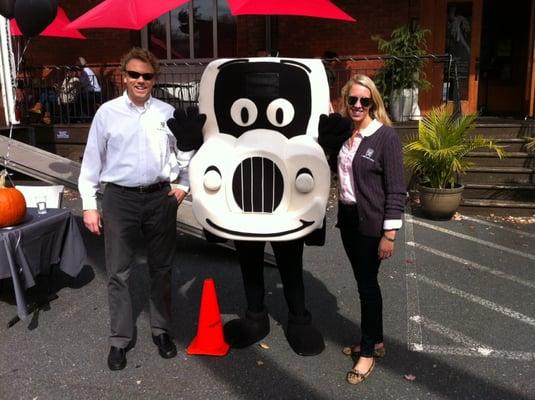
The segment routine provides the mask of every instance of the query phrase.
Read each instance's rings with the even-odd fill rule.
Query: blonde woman
[[[351,384],[359,384],[369,377],[375,366],[375,357],[382,357],[386,353],[383,338],[382,298],[378,278],[380,262],[393,256],[397,231],[401,228],[406,194],[403,172],[401,143],[385,110],[383,101],[373,81],[365,75],[356,75],[348,81],[342,89],[342,98],[341,115],[351,120],[351,133],[339,149],[330,149],[337,160],[336,167],[338,175],[338,223],[344,248],[351,264],[358,288],[361,308],[361,338],[355,344],[344,348],[343,352],[347,355],[359,357],[353,367],[347,374],[346,380]]]

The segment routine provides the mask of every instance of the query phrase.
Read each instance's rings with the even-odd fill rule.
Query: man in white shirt
[[[81,113],[91,118],[102,101],[101,88],[97,76],[88,65],[84,57],[79,57],[78,59],[81,71],[80,78],[81,93],[80,102]]]
[[[182,152],[177,149],[175,138],[166,125],[167,120],[173,116],[173,107],[151,96],[151,91],[155,83],[159,65],[153,54],[144,49],[134,48],[121,59],[121,68],[126,89],[123,95],[103,104],[96,113],[90,129],[79,178],[79,189],[83,203],[83,217],[85,226],[94,234],[99,235],[103,232],[105,236],[106,266],[108,278],[108,296],[110,315],[110,350],[107,363],[111,370],[120,370],[126,366],[126,352],[132,344],[135,328],[128,279],[137,239],[141,233],[146,244],[151,281],[150,286],[150,321],[153,340],[163,358],[170,358],[176,356],[177,350],[170,336],[171,322],[170,311],[172,262],[175,248],[177,208],[187,194],[189,184],[187,168],[194,151]],[[96,191],[103,185],[102,215],[97,208]],[[179,180],[177,189],[171,189],[170,185],[178,176]]]

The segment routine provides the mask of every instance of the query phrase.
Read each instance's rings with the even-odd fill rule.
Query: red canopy
[[[100,28],[131,29],[139,30],[152,21],[167,12],[181,6],[190,0],[105,0],[69,24],[69,28],[81,29]],[[233,15],[297,15],[349,21],[356,21],[328,0],[227,0]]]
[[[105,0],[76,19],[68,27],[78,29],[103,28],[128,29],[140,30],[149,23],[163,14],[169,11],[179,7],[190,0]]]
[[[347,14],[335,5],[330,0],[227,0],[233,15],[287,15],[304,16],[351,21],[355,22],[356,20]]]
[[[85,39],[87,38],[77,30],[66,26],[71,22],[68,18],[65,12],[62,8],[58,6],[56,18],[54,20],[39,36],[57,37],[79,39]],[[15,18],[10,20],[10,24],[11,34],[14,36],[23,36],[16,22]]]

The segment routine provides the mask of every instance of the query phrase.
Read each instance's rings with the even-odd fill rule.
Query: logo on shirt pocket
[[[368,148],[365,153],[366,154],[360,156],[370,161],[374,162],[376,161],[372,158],[374,153],[374,149],[370,148]]]
[[[157,129],[159,131],[167,131],[166,126],[166,122],[164,121],[160,121],[160,123]]]

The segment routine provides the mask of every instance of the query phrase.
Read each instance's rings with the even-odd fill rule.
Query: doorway
[[[479,60],[476,65],[478,84],[477,109],[481,115],[514,118],[522,118],[529,114],[529,97],[526,93],[527,84],[530,84],[531,60],[532,47],[529,42],[530,34],[530,17],[532,10],[532,0],[516,0],[514,6],[510,3],[489,0],[485,0],[483,4],[481,28],[481,40]]]

